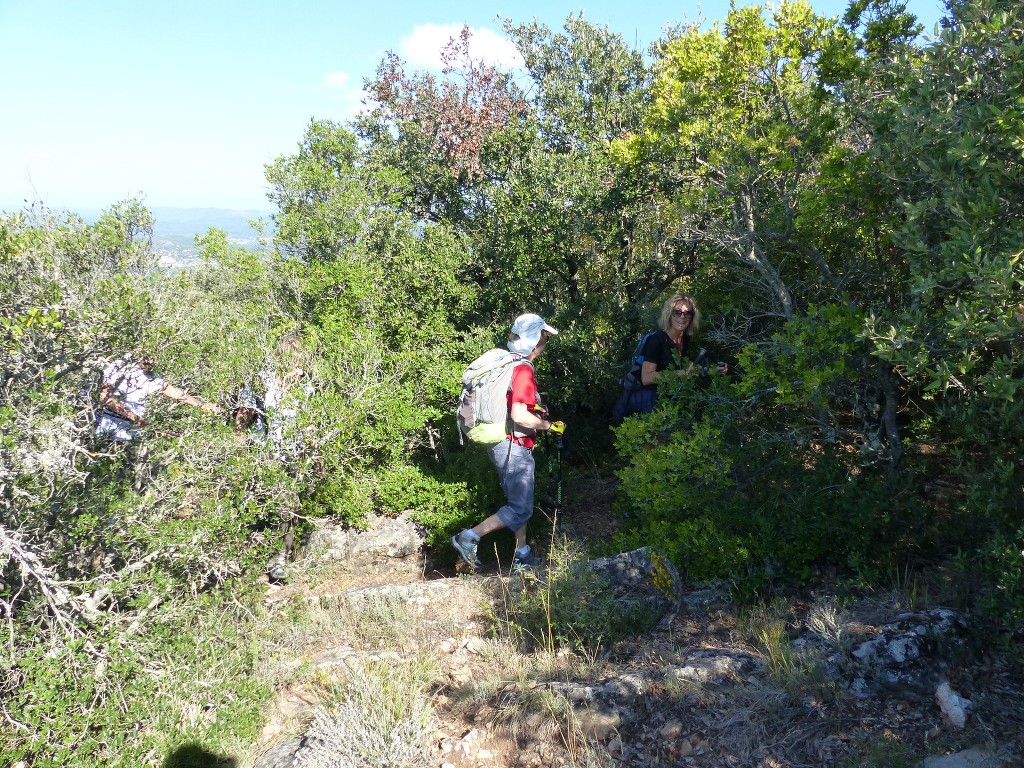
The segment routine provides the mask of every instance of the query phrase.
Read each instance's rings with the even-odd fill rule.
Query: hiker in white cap
[[[535,464],[532,452],[538,431],[550,431],[561,434],[566,426],[561,422],[549,420],[540,397],[532,363],[541,355],[550,336],[559,332],[538,315],[528,313],[517,317],[509,334],[508,349],[526,362],[515,368],[507,397],[509,431],[505,439],[490,448],[490,457],[497,469],[507,501],[499,510],[474,527],[461,532],[450,541],[460,556],[474,571],[481,566],[476,549],[481,537],[504,527],[514,530],[516,545],[512,568],[532,567],[541,563],[526,543],[526,525],[533,512],[534,498]]]

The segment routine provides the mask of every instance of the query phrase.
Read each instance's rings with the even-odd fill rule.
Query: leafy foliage
[[[650,628],[657,621],[643,605],[615,600],[605,579],[590,568],[584,552],[570,542],[557,541],[548,556],[547,565],[540,577],[526,577],[510,586],[504,597],[504,613],[495,617],[497,630],[529,648],[544,648],[551,652],[563,649],[595,653],[602,647]]]
[[[1024,195],[1021,157],[1024,26],[1009,0],[955,1],[934,41],[916,39],[916,23],[900,2],[855,0],[842,20],[819,17],[804,1],[733,9],[718,25],[672,29],[645,57],[613,32],[571,15],[559,31],[534,22],[504,24],[525,62],[520,79],[469,56],[468,30],[446,48],[442,73],[410,72],[391,54],[368,84],[370,110],[349,126],[313,119],[294,151],[266,168],[274,212],[259,250],[240,249],[215,230],[197,239],[203,265],[174,274],[159,270],[151,247],[152,217],[138,200],[115,204],[94,223],[38,206],[0,216],[0,610],[4,622],[5,762],[140,764],[179,736],[227,738],[227,720],[195,718],[194,711],[223,711],[237,733],[253,734],[262,687],[251,680],[241,697],[228,692],[254,665],[243,633],[209,636],[199,628],[273,551],[282,514],[302,526],[318,516],[359,528],[377,514],[412,514],[435,547],[502,501],[487,457],[456,447],[451,413],[463,365],[503,338],[512,317],[537,310],[562,331],[539,363],[545,399],[570,426],[567,462],[617,474],[623,529],[613,546],[658,545],[690,580],[728,578],[740,596],[761,595],[831,574],[872,584],[906,563],[955,557],[979,576],[975,604],[1007,643],[1019,637],[1024,601],[1022,542]],[[697,294],[705,317],[703,343],[732,365],[727,378],[664,378],[656,410],[609,431],[605,416],[630,349],[667,293]],[[543,582],[523,588],[507,626],[525,639],[590,649],[617,636],[631,622],[602,604],[603,586],[578,567],[584,554],[566,551]],[[220,406],[224,420],[154,396],[142,441],[114,446],[95,438],[97,377],[106,363],[134,350],[152,354],[163,378]],[[303,339],[308,390],[289,436],[298,448],[289,458],[226,423],[238,389],[278,362],[273,347],[285,333]],[[165,670],[218,663],[231,670],[202,703],[153,704],[171,687],[199,690]]]
[[[796,281],[810,281],[811,285],[836,285],[836,280],[824,255],[799,227],[802,192],[815,176],[826,154],[841,136],[842,120],[836,101],[821,88],[816,65],[840,33],[835,23],[814,15],[806,2],[785,2],[766,21],[763,9],[753,6],[732,9],[724,23],[705,31],[691,26],[659,43],[651,104],[644,131],[618,141],[613,150],[623,166],[644,168],[670,208],[677,239],[690,245],[702,257],[731,256],[728,266],[741,267],[747,301],[759,301],[765,312],[789,319],[795,311],[793,294]]]
[[[898,180],[906,220],[893,235],[907,262],[906,296],[898,311],[877,316],[866,328],[878,356],[892,363],[922,394],[930,418],[920,426],[921,435],[947,446],[951,471],[969,479],[971,487],[959,510],[982,542],[978,555],[996,570],[1003,569],[1000,604],[1018,612],[1024,598],[1018,586],[1024,563],[1005,559],[1005,543],[1013,537],[1020,519],[1020,489],[1024,480],[1019,463],[1006,457],[1019,456],[1022,442],[1020,404],[1023,312],[1019,298],[1024,279],[1024,210],[1020,205],[1022,174],[1020,134],[1021,104],[1011,95],[1019,90],[1024,26],[1009,4],[994,0],[977,4],[953,4],[951,21],[935,45],[913,62],[902,62],[897,120],[887,111],[881,116],[900,152],[884,153],[889,174]]]

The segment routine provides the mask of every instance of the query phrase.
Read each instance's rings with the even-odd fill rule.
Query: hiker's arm
[[[119,417],[139,426],[144,426],[144,420],[138,416],[122,402],[113,395],[113,389],[110,385],[104,384],[99,391],[99,400],[100,404],[105,410],[109,411]]]
[[[641,381],[646,386],[652,385],[661,378],[661,373],[657,371],[656,364],[657,363],[645,360],[642,365],[641,370]],[[692,361],[685,370],[681,368],[676,370],[676,375],[680,377],[691,375],[694,366]]]
[[[641,371],[641,381],[643,385],[648,386],[654,384],[660,377],[655,362],[645,360],[642,364]]]
[[[220,409],[216,404],[209,402],[204,403],[200,398],[190,394],[182,389],[167,383],[161,391],[161,393],[171,399],[199,408],[208,413],[219,413]]]
[[[305,370],[300,367],[294,368],[284,375],[283,379],[282,388],[287,389],[297,380],[305,375]]]
[[[510,416],[512,421],[517,425],[525,429],[538,430],[544,431],[550,429],[551,423],[537,415],[529,409],[525,403],[519,402],[513,402],[511,407]]]

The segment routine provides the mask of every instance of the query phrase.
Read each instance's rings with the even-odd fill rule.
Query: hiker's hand
[[[728,373],[729,367],[727,363],[722,362],[718,362],[716,366],[716,373],[719,375],[724,375]]]
[[[200,405],[201,410],[205,412],[215,414],[219,414],[220,410],[219,406],[211,402],[207,402]]]
[[[564,433],[566,426],[564,422],[560,421],[555,421],[550,423],[548,430],[558,435],[562,435]]]

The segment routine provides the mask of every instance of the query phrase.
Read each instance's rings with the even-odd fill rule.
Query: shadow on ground
[[[197,744],[188,744],[176,748],[168,757],[161,768],[235,768],[237,764],[234,758],[220,756],[205,749]]]

